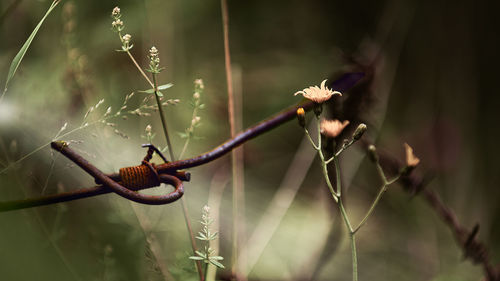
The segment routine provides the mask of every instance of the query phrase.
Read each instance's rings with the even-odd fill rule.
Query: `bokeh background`
[[[496,10],[486,1],[329,1],[229,1],[229,30],[235,89],[240,105],[237,110],[243,129],[298,101],[296,91],[362,66],[374,79],[364,88],[372,97],[362,113],[369,126],[368,139],[375,142],[378,148],[403,159],[403,142],[411,144],[422,163],[416,171],[433,177],[426,187],[437,192],[468,229],[480,223],[478,238],[489,246],[492,264],[499,264],[500,208],[498,131],[500,100],[497,87],[498,39]],[[126,32],[132,34],[133,54],[145,68],[149,47],[157,46],[164,70],[160,75],[160,83],[174,82],[174,87],[165,91],[167,98],[180,99],[180,104],[165,108],[175,150],[179,153],[184,141],[174,132],[182,132],[191,123],[193,80],[202,77],[206,88],[201,98],[207,107],[199,113],[202,123],[188,149],[187,156],[193,156],[211,149],[229,137],[220,1],[185,0],[103,1],[62,0],[40,29],[0,105],[0,200],[6,201],[77,189],[94,184],[90,177],[46,146],[67,121],[68,131],[79,127],[87,110],[104,98],[104,103],[87,118],[97,121],[109,105],[115,113],[128,93],[149,88],[125,54],[114,51],[122,46],[111,28],[110,10],[120,5]],[[197,280],[194,265],[189,259],[191,249],[180,205],[150,206],[135,205],[113,194],[73,202],[0,214],[0,280]],[[242,272],[247,272],[249,280],[349,280],[351,276],[350,251],[345,231],[321,176],[317,160],[312,159],[313,150],[303,143],[303,132],[293,121],[243,145],[245,200],[241,234]],[[482,269],[465,260],[450,231],[419,196],[411,196],[396,184],[390,188],[367,225],[358,233],[359,280],[481,280]],[[145,152],[140,146],[146,125],[152,124],[156,145],[164,146],[159,119],[154,113],[149,117],[132,116],[111,120],[117,127],[96,124],[74,132],[63,139],[76,141],[71,145],[105,172],[115,172],[121,167],[139,164]],[[229,156],[191,170],[193,180],[186,184],[186,197],[193,226],[198,231],[202,207],[209,202],[220,231],[220,252],[228,269],[231,261],[231,193]],[[0,2],[0,76],[4,84],[11,61],[49,6],[51,1],[7,0]],[[359,221],[376,194],[379,183],[373,166],[356,147],[342,155],[343,183],[347,191],[347,207],[353,221]],[[137,93],[128,103],[129,110],[137,107],[145,95]],[[125,139],[115,133],[115,129],[129,137]],[[22,161],[17,160],[41,147]],[[151,192],[164,192],[164,186]],[[218,273],[227,277],[228,270]]]

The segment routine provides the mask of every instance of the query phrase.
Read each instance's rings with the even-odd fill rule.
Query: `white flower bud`
[[[123,26],[123,21],[119,20],[121,19],[117,19],[113,21],[112,24],[113,27]]]
[[[122,38],[124,42],[125,43],[129,43],[131,39],[131,35],[129,34],[125,34]]]
[[[193,118],[192,121],[192,126],[193,126],[199,123],[201,119],[199,116],[197,116]]]
[[[158,56],[158,51],[156,47],[154,46],[152,46],[150,50],[150,56],[153,58]]]
[[[196,79],[194,82],[196,87],[198,87],[200,89],[204,89],[204,87],[203,80],[201,79]]]
[[[112,12],[112,16],[116,17],[117,16],[120,14],[120,9],[119,7],[115,7]]]

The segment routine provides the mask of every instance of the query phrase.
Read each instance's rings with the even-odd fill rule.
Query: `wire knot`
[[[119,172],[121,179],[121,184],[126,188],[134,190],[141,189],[158,186],[160,185],[160,181],[157,174],[153,163],[152,167],[143,163],[142,165],[129,167],[120,168]]]

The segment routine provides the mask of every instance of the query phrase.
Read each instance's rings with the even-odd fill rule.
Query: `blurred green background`
[[[229,1],[230,42],[236,93],[241,96],[242,107],[237,110],[244,128],[300,100],[292,93],[353,68],[347,57],[355,57],[358,63],[369,65],[375,78],[369,88],[374,98],[364,112],[369,124],[369,138],[380,148],[403,159],[403,142],[411,144],[421,161],[418,172],[435,174],[428,187],[438,192],[466,228],[480,223],[479,239],[490,247],[492,263],[499,263],[500,211],[498,128],[500,102],[497,83],[498,39],[496,11],[485,1],[292,1]],[[160,75],[160,83],[174,83],[174,87],[165,91],[166,98],[181,99],[178,105],[165,107],[175,150],[179,154],[184,141],[174,132],[182,132],[190,125],[192,110],[189,104],[195,79],[202,78],[206,88],[201,98],[207,107],[199,113],[203,124],[195,133],[203,139],[192,141],[186,156],[193,156],[209,150],[229,137],[220,1],[184,1],[90,1],[62,0],[40,29],[0,105],[0,165],[10,168],[0,175],[1,201],[12,200],[71,190],[93,185],[91,177],[46,146],[66,121],[69,130],[79,127],[87,110],[103,98],[104,102],[89,118],[94,121],[111,105],[114,113],[129,93],[149,88],[125,54],[113,51],[122,47],[111,27],[110,13],[115,5],[121,7],[126,32],[132,35],[134,57],[146,68],[148,49],[157,46],[164,70]],[[113,194],[61,204],[0,214],[0,280],[197,280],[187,232],[179,202],[163,206],[137,206]],[[323,182],[317,160],[310,165],[312,149],[300,145],[304,134],[294,121],[244,144],[245,203],[242,236],[242,272],[249,271],[249,280],[347,280],[351,278],[350,250],[343,226]],[[420,197],[412,197],[396,185],[391,187],[367,225],[358,233],[359,280],[480,280],[484,272],[465,260],[450,231]],[[150,117],[115,118],[116,128],[99,124],[79,130],[64,139],[78,141],[71,145],[105,172],[116,172],[120,167],[138,165],[145,152],[140,146],[148,123],[157,134],[154,143],[164,146],[159,117],[154,114]],[[209,200],[220,225],[220,252],[228,269],[231,261],[231,201],[229,156],[191,170],[193,180],[186,184],[186,197],[194,229],[198,231],[202,208]],[[48,8],[51,1],[7,0],[0,2],[0,77],[5,78],[16,53]],[[343,182],[348,190],[347,207],[354,222],[360,220],[375,195],[379,184],[373,165],[354,148],[343,156]],[[136,108],[145,95],[136,93],[129,103],[129,109]],[[151,234],[157,240],[154,247],[163,259],[151,253]],[[14,165],[16,160],[42,146],[41,150]],[[127,140],[114,133],[115,128],[129,136]],[[168,270],[161,276],[158,267]],[[308,172],[303,183],[300,174]],[[164,186],[152,192],[164,192]]]

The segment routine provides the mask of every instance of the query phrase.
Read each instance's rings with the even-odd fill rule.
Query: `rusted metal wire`
[[[89,174],[119,195],[135,202],[146,204],[157,205],[170,203],[175,201],[183,195],[183,185],[181,180],[174,175],[165,173],[159,174],[153,165],[146,161],[153,154],[149,151],[141,166],[129,167],[120,169],[120,181],[114,181],[70,148],[66,142],[62,141],[58,141],[50,143],[52,148],[60,152],[79,166]],[[161,182],[175,187],[174,191],[166,195],[156,196],[142,194],[133,190],[135,188],[146,188],[160,185]]]
[[[148,153],[143,161],[142,165],[123,169],[118,173],[106,175],[75,152],[64,142],[55,142],[51,143],[52,148],[60,152],[74,162],[89,174],[94,177],[98,186],[52,195],[37,198],[3,202],[0,202],[0,212],[15,210],[75,200],[113,192],[133,201],[145,204],[163,204],[170,203],[180,198],[183,192],[182,181],[189,181],[189,174],[180,170],[202,165],[217,159],[245,142],[273,129],[282,124],[295,118],[297,108],[302,107],[306,110],[312,109],[313,103],[308,101],[303,101],[298,104],[290,107],[256,124],[223,143],[210,151],[190,159],[181,160],[155,165],[149,163],[153,150],[158,153],[166,160],[155,148],[149,147]],[[332,89],[342,92],[348,91],[359,81],[363,78],[364,73],[346,73],[330,85]],[[159,182],[173,185],[176,189],[167,195],[159,196],[144,195],[136,191],[158,185]]]
[[[414,170],[412,173],[404,175],[399,181],[405,191],[413,195],[421,195],[436,214],[452,232],[458,245],[463,250],[464,258],[469,260],[476,264],[480,264],[483,268],[485,275],[485,280],[490,281],[500,281],[500,266],[495,267],[491,262],[488,247],[478,239],[477,234],[479,230],[479,226],[477,223],[470,232],[465,226],[461,224],[455,212],[444,203],[437,192],[426,187],[430,179],[420,174]],[[387,153],[379,151],[379,155],[381,163],[384,169],[392,173],[397,173],[404,165],[395,157]],[[363,142],[364,148],[367,149],[369,142]]]

